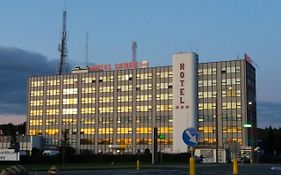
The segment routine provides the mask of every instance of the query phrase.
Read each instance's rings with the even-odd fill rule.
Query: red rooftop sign
[[[149,64],[148,61],[143,61],[139,62],[133,62],[117,63],[115,64],[113,68],[113,65],[109,64],[94,65],[89,67],[88,70],[91,71],[109,71],[114,69],[115,70],[133,69],[140,68],[147,68]]]

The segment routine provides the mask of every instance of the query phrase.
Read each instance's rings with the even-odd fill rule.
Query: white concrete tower
[[[198,72],[198,55],[193,52],[189,52],[185,53],[178,53],[173,55],[173,152],[178,153],[185,152],[187,151],[187,147],[182,139],[182,134],[185,129],[192,127],[197,128],[198,118],[197,120],[198,112],[197,101],[198,85],[197,87],[198,80],[197,76]]]

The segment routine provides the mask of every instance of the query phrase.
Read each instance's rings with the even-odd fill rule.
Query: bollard
[[[195,175],[196,171],[195,173],[195,158],[194,157],[190,157],[189,168],[189,175]]]
[[[233,175],[238,175],[238,162],[236,158],[234,158],[233,161]]]
[[[139,170],[140,166],[140,162],[141,161],[137,160],[137,168],[135,169]]]

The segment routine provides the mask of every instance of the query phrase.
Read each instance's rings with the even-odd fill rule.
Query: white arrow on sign
[[[186,133],[190,138],[189,142],[190,141],[194,143],[197,143],[196,136],[194,136],[187,130],[185,131]]]

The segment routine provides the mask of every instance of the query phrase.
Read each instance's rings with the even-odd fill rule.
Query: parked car
[[[55,150],[44,150],[43,153],[44,156],[57,156],[59,153],[59,151]]]

